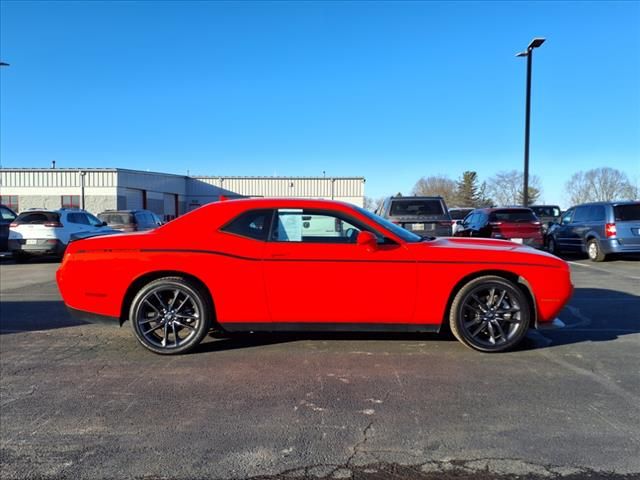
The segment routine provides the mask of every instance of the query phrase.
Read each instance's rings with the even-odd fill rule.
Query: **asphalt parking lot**
[[[0,478],[145,478],[190,479],[305,478],[414,479],[519,477],[524,478],[634,478],[640,474],[640,259],[631,259],[595,264],[583,259],[570,259],[576,292],[560,317],[567,325],[565,329],[530,333],[523,347],[515,352],[493,355],[475,353],[445,335],[381,335],[251,336],[209,340],[193,354],[175,357],[159,357],[138,346],[128,327],[81,324],[67,316],[53,279],[58,263],[0,264],[1,309],[0,322]]]

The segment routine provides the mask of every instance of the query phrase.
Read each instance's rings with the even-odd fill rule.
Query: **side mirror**
[[[462,225],[463,221],[462,223],[462,220],[456,220],[455,223],[457,225]]]
[[[373,233],[366,231],[359,231],[357,238],[357,245],[365,247],[370,250],[375,250],[377,247],[377,237]]]
[[[97,226],[102,227],[107,226],[107,223],[103,221],[104,222],[102,222]]]

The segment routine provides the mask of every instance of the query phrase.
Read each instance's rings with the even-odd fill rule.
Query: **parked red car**
[[[209,204],[152,231],[81,240],[70,244],[56,276],[66,306],[83,318],[108,320],[117,326],[130,319],[135,336],[143,346],[156,353],[167,354],[185,352],[196,346],[212,328],[226,332],[273,331],[375,331],[438,332],[447,321],[458,339],[467,346],[486,352],[502,351],[516,346],[530,327],[549,325],[571,296],[572,289],[568,264],[555,256],[501,240],[444,238],[424,239],[359,207],[332,201],[284,199],[240,199]]]
[[[518,207],[512,208],[484,208],[474,210],[466,216],[455,235],[461,237],[478,237],[503,239],[537,248],[544,248],[544,237],[541,223],[531,209]]]

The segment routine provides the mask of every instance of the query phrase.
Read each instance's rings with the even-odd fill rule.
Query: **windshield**
[[[407,242],[414,243],[421,242],[423,238],[379,216],[369,211],[359,207],[355,207],[359,212],[377,224],[390,231]]]
[[[559,207],[549,206],[537,206],[539,207],[533,206],[535,207],[530,207],[537,216],[558,217],[560,216],[560,211]]]
[[[452,219],[453,220],[461,220],[469,214],[473,209],[450,209],[449,212]]]

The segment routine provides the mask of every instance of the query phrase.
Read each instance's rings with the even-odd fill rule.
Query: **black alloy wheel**
[[[137,340],[146,348],[158,354],[173,354],[184,353],[192,349],[200,343],[210,328],[212,311],[207,295],[200,286],[181,277],[165,277],[153,281],[141,288],[132,302],[129,317]]]
[[[450,312],[450,323],[451,329],[457,339],[470,348],[484,352],[499,352],[511,349],[517,345],[526,335],[531,319],[529,300],[519,287],[510,281],[498,276],[483,276],[475,279],[466,284],[456,295],[453,301]]]

